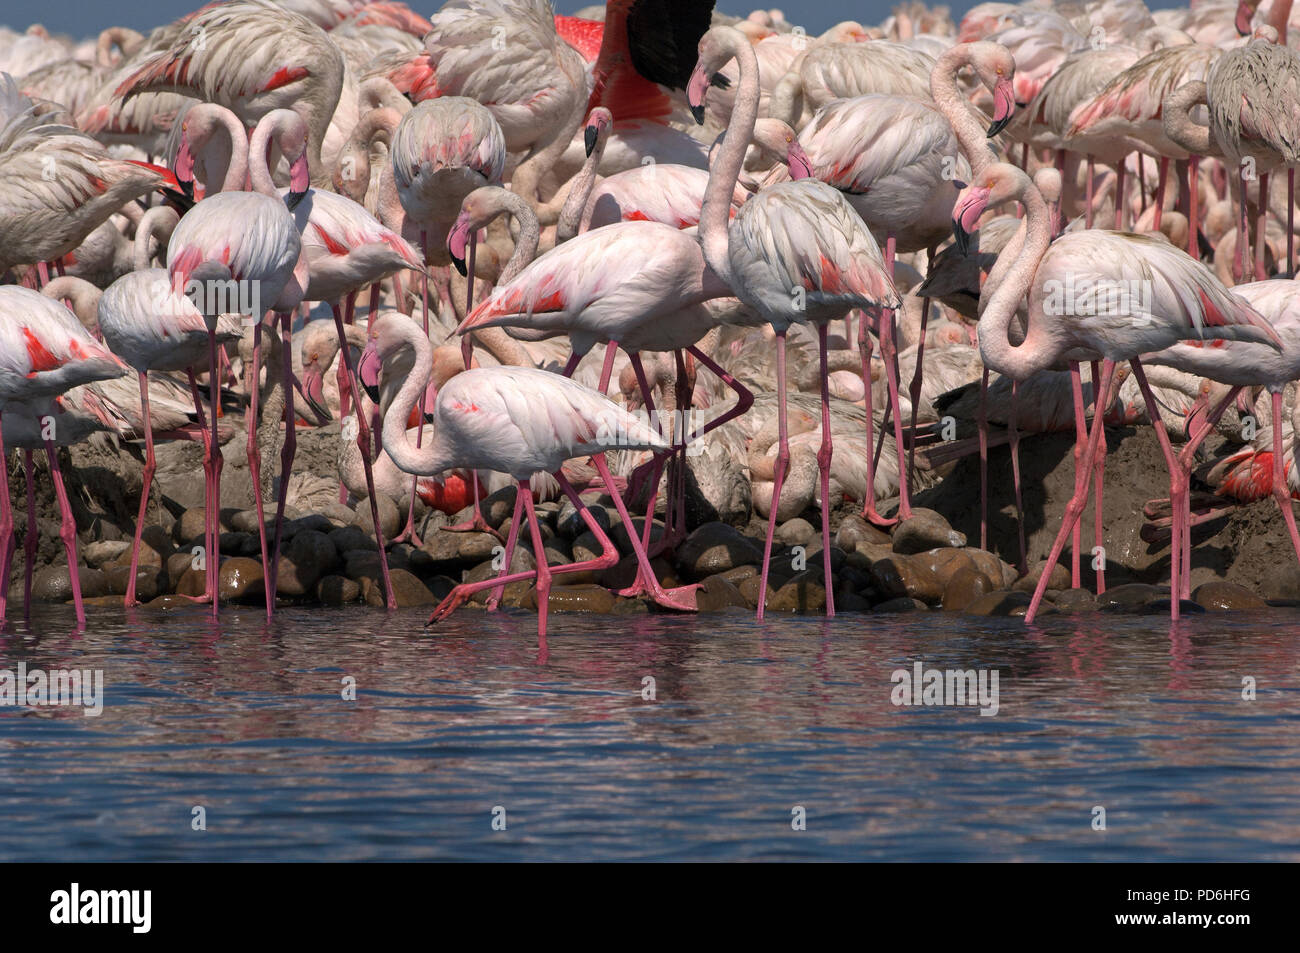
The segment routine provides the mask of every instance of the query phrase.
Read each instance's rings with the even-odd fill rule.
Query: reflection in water
[[[555,615],[546,659],[539,659],[534,616],[465,612],[425,634],[422,611],[286,609],[269,626],[256,609],[227,611],[215,627],[202,611],[101,613],[77,634],[70,609],[49,607],[0,635],[0,667],[103,669],[105,711],[0,708],[0,859],[347,859],[370,858],[599,859],[1296,859],[1300,853],[1294,798],[1300,787],[1298,632],[1300,614],[1290,610],[1195,616],[1174,624],[1157,616],[1078,615],[1045,618],[1039,626],[945,614],[773,619],[759,628],[749,615],[592,617]],[[999,713],[982,718],[976,708],[893,706],[890,673],[917,660],[937,669],[998,668]],[[190,830],[193,807],[206,809],[207,831]],[[806,809],[807,830],[791,830],[793,807]],[[1096,805],[1106,807],[1107,831],[1090,827]],[[491,829],[495,806],[506,808],[507,831]],[[1245,676],[1257,681],[1257,699],[1242,700]],[[655,700],[643,699],[644,677],[653,676]],[[347,677],[356,679],[356,701],[343,698]]]

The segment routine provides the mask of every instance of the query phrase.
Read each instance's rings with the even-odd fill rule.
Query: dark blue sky
[[[118,24],[142,30],[167,22],[202,5],[205,0],[131,0],[127,3],[113,4],[83,0],[5,0],[0,9],[0,23],[15,29],[22,29],[34,22],[41,22],[51,30],[84,37],[95,34],[105,27]],[[888,16],[896,0],[793,0],[789,2],[762,1],[765,5],[781,8],[791,20],[808,28],[810,32],[818,32],[844,19],[856,19],[866,23],[877,23]],[[760,6],[760,0],[730,0],[719,5],[721,9],[734,15],[741,15]],[[588,4],[582,0],[552,0],[560,13],[572,12]],[[957,0],[948,4],[956,16],[973,6],[976,0]],[[442,4],[416,1],[409,5],[428,16]],[[1151,8],[1165,8],[1180,5],[1174,0],[1147,0]]]

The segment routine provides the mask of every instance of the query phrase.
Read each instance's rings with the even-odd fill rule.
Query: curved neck
[[[545,224],[553,224],[560,211],[558,204],[539,202],[538,187],[543,176],[553,167],[569,145],[585,116],[585,102],[577,96],[570,115],[550,141],[524,159],[516,168],[511,178],[511,188],[537,208],[539,220]]]
[[[608,132],[608,128],[601,130],[591,153],[585,160],[580,172],[571,180],[567,196],[558,216],[556,238],[557,245],[571,238],[586,226],[590,217],[587,213],[587,207],[598,178],[597,172],[605,149]]]
[[[1025,179],[1019,197],[1026,209],[1026,230],[1024,242],[1005,276],[990,298],[979,320],[978,337],[982,359],[989,368],[1018,381],[1055,363],[1057,350],[1041,316],[1035,321],[1031,315],[1024,343],[1013,347],[1008,336],[1009,325],[1019,303],[1029,290],[1050,241],[1050,222],[1047,206],[1035,188]]]
[[[221,191],[240,191],[245,188],[248,171],[249,151],[247,130],[235,114],[228,109],[217,107],[212,112],[213,129],[210,134],[208,147],[203,152],[206,176],[205,185],[210,193]],[[211,137],[225,135],[224,141]]]
[[[406,424],[412,410],[430,378],[433,366],[431,344],[417,325],[409,320],[399,320],[393,323],[403,343],[413,351],[413,368],[404,378],[402,384],[385,414],[382,432],[383,447],[397,467],[409,473],[434,474],[447,469],[449,464],[440,459],[437,448],[440,442],[435,437],[418,449],[408,441]]]
[[[248,144],[247,153],[248,177],[252,191],[279,199],[279,194],[274,184],[269,166],[269,147],[273,137],[282,131],[281,123],[275,118],[268,122],[265,117],[257,125]]]
[[[168,239],[178,222],[178,218],[174,210],[165,206],[155,206],[145,213],[137,227],[134,245],[133,269],[137,271],[145,270],[151,267],[150,263],[152,259],[151,241],[156,235],[160,246]]]
[[[496,284],[503,285],[514,279],[536,256],[540,235],[540,227],[538,219],[532,208],[522,197],[503,189],[498,194],[498,208],[500,212],[510,215],[518,225],[519,232],[516,238],[513,252]]]
[[[983,130],[966,105],[958,87],[956,78],[961,68],[972,64],[971,44],[960,44],[951,48],[939,57],[931,73],[930,84],[931,94],[941,113],[946,117],[953,129],[960,146],[970,163],[974,175],[978,176],[994,159]]]
[[[68,299],[71,303],[72,309],[82,324],[88,328],[97,327],[97,310],[100,297],[102,293],[100,289],[85,279],[73,276],[61,276],[51,280],[41,290],[42,294],[55,300]]]
[[[735,284],[728,253],[731,202],[756,121],[760,98],[757,58],[751,45],[739,33],[725,32],[723,41],[736,59],[739,69],[739,86],[724,138],[711,169],[700,216],[698,234],[706,261],[718,277],[734,288]]]
[[[1165,136],[1194,156],[1207,156],[1220,154],[1211,137],[1209,127],[1197,124],[1191,119],[1190,110],[1197,105],[1205,105],[1207,101],[1206,84],[1202,81],[1193,81],[1183,85],[1164,99],[1162,121]]]

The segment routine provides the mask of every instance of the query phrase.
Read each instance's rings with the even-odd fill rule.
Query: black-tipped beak
[[[380,400],[380,393],[377,385],[369,384],[362,384],[363,388],[372,402],[378,404]]]
[[[993,121],[990,125],[986,134],[986,138],[991,138],[1003,131],[1010,122],[1013,117],[1009,115],[999,120]]]
[[[965,256],[969,254],[970,246],[970,235],[964,228],[959,220],[954,219],[952,223],[953,227],[953,233],[956,247],[961,255]]]
[[[591,156],[596,145],[599,131],[597,126],[585,126],[584,135],[585,153],[587,157]]]
[[[703,125],[705,120],[705,110],[703,104],[696,106],[691,106],[690,109],[691,113],[698,125]]]
[[[467,269],[465,260],[449,252],[449,255],[455,268],[462,277],[467,277]]]
[[[299,192],[290,191],[286,196],[285,200],[287,208],[291,211],[294,211],[306,195],[306,190]]]

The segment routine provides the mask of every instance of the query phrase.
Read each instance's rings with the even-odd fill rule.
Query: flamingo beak
[[[1001,132],[1010,122],[1014,114],[1015,102],[1013,86],[1009,79],[1003,78],[997,81],[993,92],[994,100],[994,117],[986,135],[991,138]]]
[[[194,162],[187,136],[183,136],[177,154],[174,165],[174,171],[177,179],[182,185],[193,182],[194,176]]]
[[[600,128],[599,125],[593,124],[585,127],[584,132],[584,138],[585,154],[588,158],[592,155],[598,140]]]
[[[324,376],[317,361],[313,360],[304,370],[300,391],[305,402],[322,423],[328,422],[333,418],[325,400],[323,386]]]
[[[448,236],[448,250],[454,266],[462,277],[468,276],[465,262],[471,227],[468,213],[462,211],[458,216],[455,223]]]
[[[357,372],[358,382],[376,404],[379,403],[379,383],[381,367],[376,341],[371,338],[363,351],[357,366]]]
[[[1252,33],[1252,21],[1255,11],[1243,0],[1237,6],[1234,23],[1236,30],[1240,36],[1250,36]]]
[[[689,108],[697,124],[703,125],[705,117],[704,103],[705,95],[710,84],[709,76],[702,61],[697,64],[690,77],[687,87],[687,97]]]
[[[955,242],[959,251],[963,256],[968,255],[971,249],[970,236],[978,227],[979,220],[987,205],[990,192],[988,188],[969,186],[961,191],[953,210],[953,229]]]
[[[791,178],[795,180],[814,177],[810,160],[799,143],[795,141],[790,144],[787,153],[787,157]]]
[[[290,211],[294,211],[305,196],[310,187],[310,178],[307,158],[305,150],[291,165],[291,180],[289,193],[286,197],[286,205]]]

